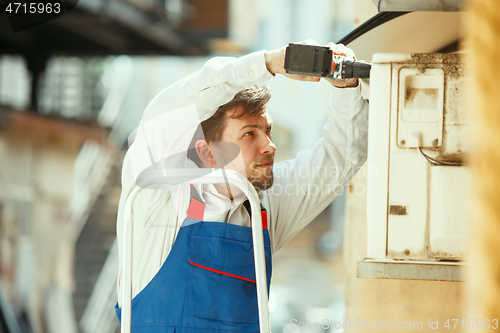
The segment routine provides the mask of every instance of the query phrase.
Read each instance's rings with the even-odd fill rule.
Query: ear
[[[198,140],[195,145],[196,151],[202,163],[207,166],[210,166],[214,167],[215,163],[216,163],[211,152],[210,148],[210,144],[205,140]]]

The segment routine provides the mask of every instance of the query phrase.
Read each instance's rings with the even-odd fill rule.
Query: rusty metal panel
[[[431,262],[427,263],[421,262],[375,261],[365,260],[357,263],[357,277],[360,278],[397,279],[416,280],[443,281],[451,281],[456,282],[461,281],[465,281],[465,264],[459,263],[454,264],[439,262]]]
[[[390,62],[392,67],[392,84],[390,110],[389,182],[387,226],[387,247],[385,257],[368,257],[376,259],[398,259],[423,260],[432,259],[463,260],[466,256],[467,227],[471,219],[470,208],[470,191],[468,185],[470,171],[463,161],[471,149],[468,131],[467,111],[465,98],[466,90],[460,55],[453,54],[390,54],[374,58],[374,66]],[[383,198],[383,193],[379,192],[379,197]],[[411,97],[411,103],[405,100]]]
[[[467,248],[469,222],[472,221],[472,212],[470,203],[471,199],[471,187],[470,172],[467,168],[459,167],[435,166],[431,168],[429,189],[431,196],[429,229],[429,258],[450,260],[457,259],[462,260],[466,258]]]
[[[441,68],[419,68],[415,66],[404,67],[399,70],[398,140],[397,142],[399,146],[416,148],[421,147],[433,148],[441,146],[442,142],[443,120],[444,88],[444,70]]]
[[[407,214],[390,214],[386,217],[387,225],[387,248],[386,257],[393,259],[401,259],[424,260],[428,258],[426,244],[426,221],[428,213],[426,164],[428,163],[423,157],[411,150],[401,149],[397,146],[396,142],[397,121],[391,122],[391,141],[390,156],[388,206],[404,206],[408,207]],[[392,113],[391,118],[396,118],[396,112]]]

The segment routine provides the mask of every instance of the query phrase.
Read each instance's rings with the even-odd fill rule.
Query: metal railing
[[[118,324],[114,311],[110,305],[116,303],[117,298],[116,291],[116,279],[118,272],[118,260],[117,241],[115,237],[113,244],[90,297],[85,311],[83,314],[79,324],[81,329],[84,333],[106,333],[115,332]]]

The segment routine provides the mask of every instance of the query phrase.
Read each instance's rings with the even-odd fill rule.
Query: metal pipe
[[[252,184],[244,177],[235,171],[219,169],[207,174],[207,169],[165,169],[152,171],[141,180],[141,187],[134,185],[125,206],[124,236],[122,246],[124,250],[122,267],[124,273],[122,289],[121,333],[130,333],[131,329],[132,276],[132,230],[133,202],[142,189],[150,185],[161,183],[172,185],[185,183],[194,184],[223,183],[227,182],[237,187],[246,195],[249,200],[252,212],[251,222],[252,226],[252,235],[254,250],[257,295],[260,329],[260,333],[270,333],[267,291],[265,258],[262,225],[259,199],[256,191]]]
[[[416,1],[412,0],[372,0],[377,7],[379,12],[396,11],[441,11],[445,12],[450,11],[460,11],[465,9],[466,0],[420,0]]]

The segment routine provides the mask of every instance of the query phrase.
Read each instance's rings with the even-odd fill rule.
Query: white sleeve
[[[219,106],[230,101],[238,91],[262,82],[274,76],[267,71],[263,50],[240,58],[214,58],[208,61],[200,71],[192,74],[161,91],[146,108],[133,143],[125,156],[122,173],[122,191],[118,208],[117,233],[120,262],[117,288],[119,292],[122,275],[121,259],[123,252],[121,244],[125,214],[125,203],[140,174],[155,163],[169,158],[165,167],[183,167],[188,146],[199,123],[213,115]],[[139,194],[133,205],[133,279],[132,283],[133,295],[141,291],[155,275],[168,255],[179,228],[178,214],[183,208],[184,203],[187,210],[188,199],[182,195],[170,196],[170,192],[163,186],[158,185],[144,190]],[[117,296],[121,304],[120,291]]]
[[[326,208],[341,191],[365,161],[367,156],[368,101],[360,83],[358,87],[341,89],[333,87],[329,100],[328,120],[322,130],[322,137],[312,147],[300,151],[295,159],[283,161],[276,164],[274,168],[274,185],[265,193],[270,213],[270,224],[273,246],[273,253],[277,251]]]
[[[227,57],[216,57],[211,59],[205,64],[201,70],[190,75],[161,91],[151,102],[146,109],[143,118],[140,122],[144,122],[164,113],[184,107],[188,105],[195,105],[201,122],[207,119],[214,114],[218,107],[230,101],[235,95],[240,90],[263,82],[273,77],[268,71],[265,64],[264,51],[259,51],[248,55],[237,58]]]

